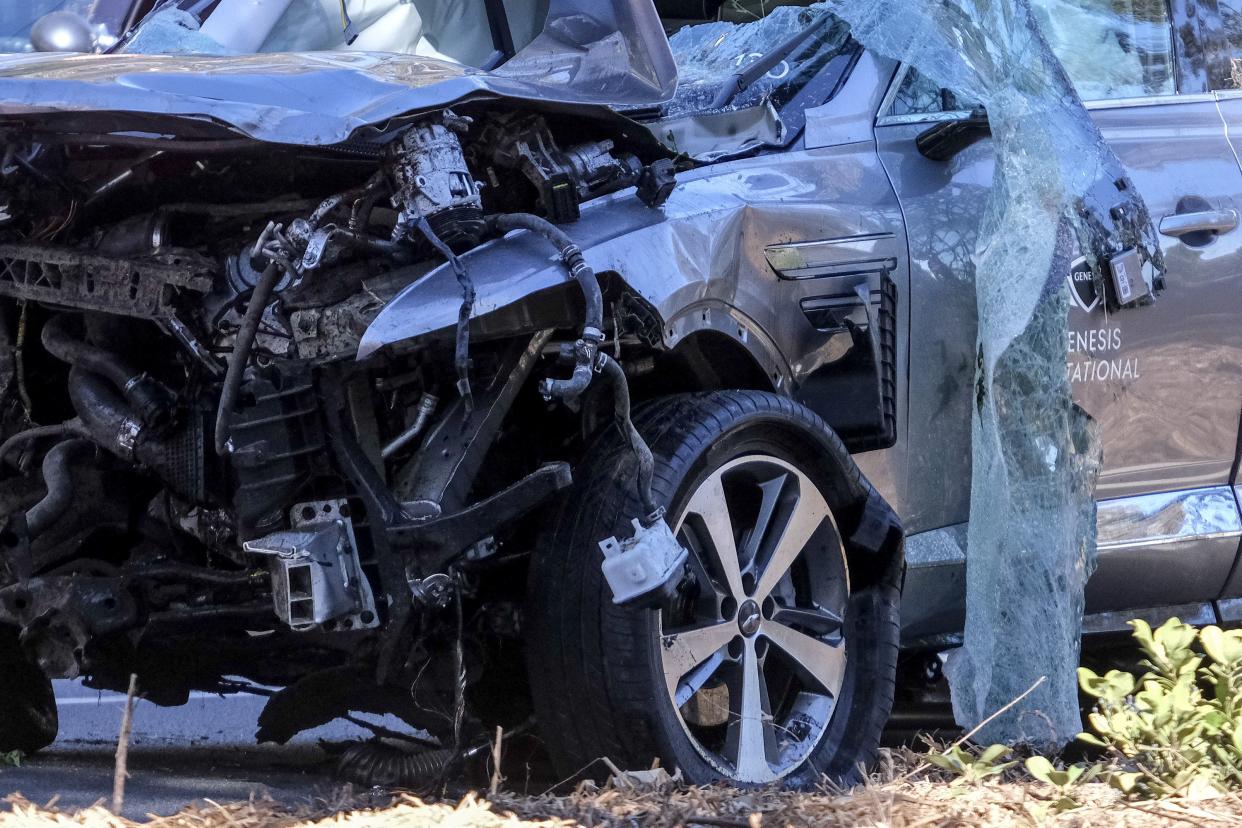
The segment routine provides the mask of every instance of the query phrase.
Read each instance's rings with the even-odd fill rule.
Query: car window
[[[1080,95],[1085,101],[1170,95],[1176,92],[1171,21],[1166,0],[1033,0],[1033,7],[1041,28]],[[973,106],[910,69],[906,72],[888,113],[895,116],[966,110]],[[1242,0],[1228,0],[1241,6]]]
[[[1230,60],[1229,71],[1223,83],[1218,83],[1216,87],[1226,89],[1242,89],[1242,0],[1218,0],[1222,29],[1230,48]]]

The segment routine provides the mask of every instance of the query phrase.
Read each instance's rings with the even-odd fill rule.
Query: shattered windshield
[[[670,36],[669,41],[679,71],[679,82],[676,98],[665,108],[668,116],[710,111],[722,85],[802,32],[817,26],[816,31],[752,85],[735,96],[726,108],[741,109],[769,102],[781,113],[812,87],[822,89],[821,104],[841,79],[856,48],[849,34],[849,27],[830,12],[830,3],[780,5],[761,16],[753,14],[753,19],[722,20],[685,26]]]
[[[193,0],[181,0],[158,9],[146,18],[121,50],[130,53],[191,54],[244,54],[268,52],[305,52],[344,50],[399,53],[442,59],[477,67],[494,66],[507,56],[497,45],[504,45],[509,53],[526,45],[540,32],[548,12],[548,0],[506,0],[502,5],[507,33],[499,37],[506,43],[498,44],[491,17],[493,7],[485,0],[262,0],[241,5],[222,2],[214,6]]]

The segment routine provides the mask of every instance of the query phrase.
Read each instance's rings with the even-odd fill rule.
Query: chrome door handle
[[[1195,233],[1210,232],[1216,234],[1227,233],[1237,228],[1239,223],[1239,213],[1233,209],[1222,209],[1195,212],[1177,213],[1164,216],[1160,221],[1159,232],[1165,236],[1179,237]]]

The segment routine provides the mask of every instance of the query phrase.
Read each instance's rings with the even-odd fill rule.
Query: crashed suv
[[[51,677],[122,691],[134,674],[146,699],[174,706],[196,691],[272,693],[257,735],[276,742],[344,714],[395,714],[424,744],[421,753],[370,743],[347,756],[357,775],[378,782],[436,773],[479,752],[496,726],[534,731],[564,776],[607,756],[623,767],[677,767],[688,780],[803,785],[855,779],[873,754],[894,697],[900,648],[923,677],[961,633],[976,332],[971,260],[994,166],[985,117],[968,101],[859,46],[826,4],[693,0],[248,1],[186,2],[162,4],[106,55],[0,58],[0,339],[0,499],[0,749],[37,750],[56,736]],[[1164,233],[1165,289],[1160,300],[1075,262],[1061,296],[1073,298],[1066,378],[1104,433],[1099,570],[1088,587],[1088,630],[1105,631],[1137,610],[1242,616],[1235,481],[1241,395],[1236,318],[1242,176],[1232,144],[1242,27],[1233,3],[1038,0],[1047,36]]]

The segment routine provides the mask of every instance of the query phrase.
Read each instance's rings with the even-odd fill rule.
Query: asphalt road
[[[174,813],[189,801],[233,801],[260,794],[293,805],[331,794],[336,786],[330,761],[319,745],[319,739],[339,741],[367,734],[349,723],[335,723],[301,735],[287,746],[255,745],[253,736],[264,699],[253,695],[215,696],[196,693],[183,708],[161,708],[140,700],[135,705],[124,813],[130,818]],[[16,768],[0,767],[0,794],[20,793],[40,805],[56,798],[60,809],[82,808],[111,798],[115,747],[125,696],[87,689],[74,682],[57,682],[61,735],[55,745]]]

